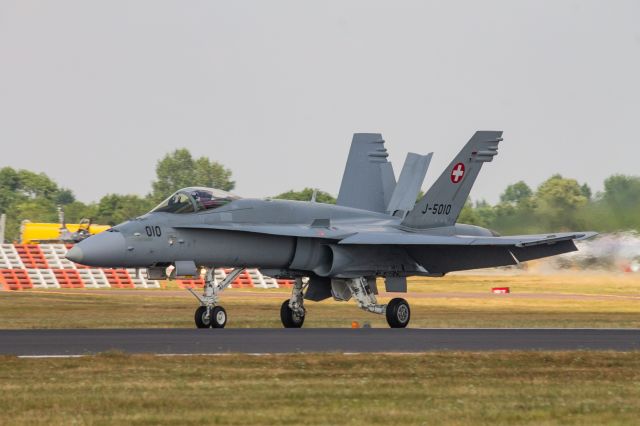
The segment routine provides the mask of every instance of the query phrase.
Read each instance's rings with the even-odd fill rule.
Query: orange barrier
[[[68,244],[0,244],[0,290],[9,290],[67,288],[160,288],[159,282],[155,280],[149,280],[145,269],[135,270],[95,268],[71,262],[65,258],[66,251],[73,246]],[[294,285],[292,280],[275,279],[264,275],[257,269],[246,269],[231,284],[231,288],[267,288],[290,287]],[[202,277],[196,279],[176,280],[179,288],[201,288],[205,285]],[[216,279],[220,282],[232,269],[216,269]]]
[[[294,286],[294,280],[284,279],[277,279],[277,280],[279,287],[290,288]]]
[[[31,268],[48,269],[49,266],[43,253],[38,245],[22,244],[16,244],[15,248],[19,256],[23,263],[26,268]]]
[[[176,280],[177,283],[180,288],[185,289],[191,288],[192,289],[199,288],[203,288],[204,286],[204,280],[201,278],[197,278],[199,279],[194,279]]]
[[[32,289],[33,285],[29,276],[26,270],[22,269],[0,269],[0,275],[2,278],[3,283],[3,287],[8,290],[19,290]]]
[[[68,269],[53,269],[53,272],[61,288],[84,288],[85,286],[80,276],[76,270]]]
[[[232,282],[231,287],[234,288],[251,288],[255,287],[252,279],[249,273],[245,270],[239,274],[237,278]],[[228,274],[232,269],[225,269],[225,273]]]
[[[102,269],[111,287],[118,288],[134,288],[134,284],[128,272],[124,269]]]

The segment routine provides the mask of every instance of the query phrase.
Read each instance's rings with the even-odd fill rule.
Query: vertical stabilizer
[[[502,131],[478,131],[474,135],[436,181],[414,208],[406,217],[402,225],[413,228],[429,228],[454,225],[469,195],[471,189],[484,162],[490,162],[497,153],[499,143],[502,139]]]
[[[421,186],[423,182],[433,154],[421,155],[413,153],[408,153],[390,202],[387,208],[387,212],[391,215],[402,218],[410,211],[414,208]]]
[[[365,133],[354,134],[337,201],[337,205],[362,209],[382,213],[386,211],[396,184],[395,177],[391,163],[387,161],[388,154],[384,144],[381,134]]]

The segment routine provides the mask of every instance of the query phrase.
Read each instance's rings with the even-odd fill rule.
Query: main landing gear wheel
[[[300,315],[294,312],[289,306],[290,300],[285,300],[281,306],[280,314],[282,323],[285,328],[301,328],[304,322],[305,315]]]
[[[220,306],[213,307],[209,315],[206,306],[201,306],[196,309],[195,316],[195,323],[198,328],[224,328],[226,324],[227,320],[227,315],[225,309]]]
[[[405,328],[408,324],[410,320],[410,308],[408,303],[405,299],[399,298],[394,298],[387,304],[386,311],[386,318],[388,323],[391,328]]]

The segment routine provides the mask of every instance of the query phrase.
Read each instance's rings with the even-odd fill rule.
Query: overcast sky
[[[56,1],[0,0],[0,165],[44,172],[88,203],[108,193],[149,193],[157,160],[179,146],[222,163],[233,171],[238,195],[262,197],[311,185],[337,195],[352,132],[382,132],[398,175],[407,152],[435,152],[425,183],[427,188],[476,129],[505,131],[498,158],[485,166],[470,196],[495,201],[506,185],[522,179],[534,186],[557,171],[601,190],[603,179],[613,173],[640,174],[640,1],[632,1],[352,1]]]

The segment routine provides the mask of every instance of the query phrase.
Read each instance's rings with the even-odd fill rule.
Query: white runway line
[[[80,355],[77,354],[73,355],[21,355],[17,356],[17,358],[30,359],[35,359],[54,358],[79,358],[88,356],[92,356],[90,355]]]
[[[289,356],[301,354],[307,355],[311,354],[326,355],[340,355],[347,356],[370,355],[372,354],[377,355],[404,356],[424,355],[424,352],[335,352],[308,352],[292,353],[288,352],[268,353],[249,353],[230,352],[226,353],[172,353],[168,354],[156,353],[124,353],[123,355],[133,356],[140,355],[152,355],[158,357],[192,357],[197,356],[218,357],[244,355],[253,356]],[[95,357],[105,354],[103,353],[97,353],[93,354],[57,355],[20,355],[16,358],[25,359],[59,359],[72,358]]]

